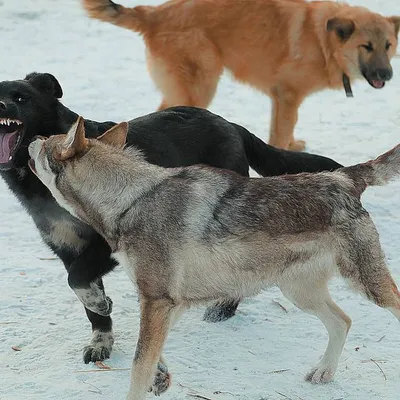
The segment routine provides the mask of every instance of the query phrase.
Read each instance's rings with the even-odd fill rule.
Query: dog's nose
[[[392,70],[391,69],[383,68],[381,69],[377,69],[375,72],[376,76],[378,80],[387,81],[388,81],[392,78],[393,74]]]
[[[0,102],[0,109],[5,110],[7,109],[7,106],[5,102],[1,101]]]

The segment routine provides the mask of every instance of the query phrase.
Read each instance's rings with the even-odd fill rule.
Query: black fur
[[[53,134],[66,133],[78,115],[60,103],[58,99],[62,97],[62,89],[56,78],[50,74],[31,73],[23,80],[0,82],[0,100],[6,106],[0,109],[0,118],[18,119],[23,122],[23,138],[11,161],[0,165],[0,174],[32,217],[44,240],[63,262],[68,272],[68,281],[71,288],[86,288],[93,282],[104,292],[102,276],[111,271],[117,263],[110,258],[110,249],[102,237],[91,228],[73,217],[58,205],[45,187],[30,171],[27,165],[28,157],[27,146],[35,135],[49,136]],[[249,175],[249,165],[261,175],[266,176],[337,169],[342,166],[331,159],[315,155],[279,150],[266,144],[245,129],[205,110],[191,107],[175,107],[131,120],[129,124],[128,145],[133,145],[141,149],[149,162],[166,167],[187,166],[201,163],[234,171],[244,176]],[[106,348],[99,347],[97,339],[93,339],[90,345],[84,348],[84,362],[101,360],[109,356],[112,344]],[[234,316],[238,302],[224,302],[207,313],[209,320],[222,320]],[[94,331],[109,333],[111,337],[112,323],[110,316],[101,316],[85,309]],[[88,136],[95,137],[113,126],[114,122],[98,122],[86,120],[85,127]],[[55,228],[64,223],[71,227],[76,240],[72,242],[56,233]]]

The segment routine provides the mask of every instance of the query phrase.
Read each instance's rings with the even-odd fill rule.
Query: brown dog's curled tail
[[[343,168],[339,170],[347,174],[355,183],[357,189],[360,190],[360,194],[369,186],[379,186],[387,184],[391,180],[400,175],[400,143],[397,146],[373,160],[371,160],[365,163]]]
[[[124,7],[124,6],[117,4],[110,0],[82,0],[83,5],[90,17],[106,22],[140,33],[144,33],[147,29],[147,19],[148,13],[155,7],[147,6],[139,6],[131,8]]]

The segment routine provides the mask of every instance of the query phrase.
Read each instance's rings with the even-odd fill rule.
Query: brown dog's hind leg
[[[131,383],[127,399],[130,400],[144,400],[149,389],[155,383],[158,371],[157,367],[162,359],[161,357],[162,349],[166,340],[171,320],[172,311],[174,306],[170,300],[164,299],[154,300],[141,296],[140,302],[141,308],[141,312],[140,331],[131,373]],[[168,381],[166,387],[163,386],[165,382],[158,382],[158,387],[164,391],[168,388],[170,377],[169,373],[167,377]],[[158,394],[162,392],[157,389]],[[158,369],[165,369],[162,366]]]
[[[282,149],[297,151],[302,151],[305,147],[305,141],[294,139],[294,129],[298,119],[298,109],[302,101],[301,97],[287,89],[274,88],[270,94],[272,101],[272,109],[270,127],[270,135],[269,144]]]
[[[304,274],[304,271],[310,270],[308,266],[298,267],[298,273],[291,271],[289,279],[280,281],[278,285],[285,296],[295,305],[302,310],[319,318],[326,328],[329,335],[329,341],[325,352],[319,363],[306,375],[305,379],[313,383],[326,383],[331,381],[336,371],[341,353],[349,330],[351,326],[351,320],[338,306],[332,299],[329,293],[327,283],[328,279],[323,276],[312,276],[312,274]]]
[[[221,58],[213,43],[208,40],[201,32],[192,32],[189,34],[181,33],[177,36],[160,35],[147,41],[147,66],[151,77],[163,96],[163,100],[158,109],[159,110],[174,106],[193,106],[207,109],[215,94],[220,77],[223,71],[223,67]]]

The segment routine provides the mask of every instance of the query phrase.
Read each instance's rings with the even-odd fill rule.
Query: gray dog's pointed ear
[[[355,25],[353,21],[349,19],[343,18],[335,17],[330,19],[327,21],[327,25],[326,27],[328,32],[335,31],[335,32],[339,39],[343,42],[347,41],[351,36],[355,30]]]
[[[34,72],[27,75],[24,79],[25,80],[31,83],[31,85],[40,91],[51,95],[56,98],[60,98],[64,95],[61,87],[58,81],[52,74],[46,73],[40,73]]]
[[[128,132],[128,122],[121,122],[111,128],[98,138],[96,139],[104,143],[116,147],[123,148],[125,145]]]
[[[398,16],[393,16],[388,18],[389,22],[393,24],[395,29],[395,33],[397,37],[400,29],[400,17]]]
[[[85,136],[84,120],[80,115],[75,123],[71,127],[66,136],[64,141],[57,149],[57,154],[54,154],[54,157],[58,160],[64,161],[77,155],[84,153],[88,146],[88,141]]]

